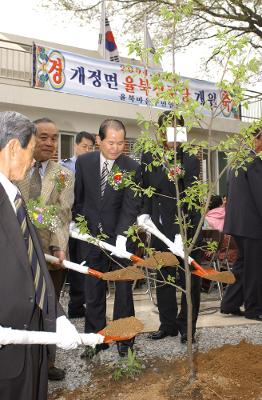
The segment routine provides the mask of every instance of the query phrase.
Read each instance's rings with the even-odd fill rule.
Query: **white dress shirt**
[[[102,171],[104,163],[106,160],[108,163],[108,170],[110,174],[111,171],[115,160],[107,160],[103,155],[101,151],[100,154],[100,176],[102,173]]]
[[[41,162],[41,167],[39,169],[39,173],[41,177],[41,179],[43,179],[45,174],[45,173],[49,160]],[[30,170],[29,175],[31,179],[31,177],[35,169],[34,165]]]
[[[17,194],[18,193],[19,193],[18,189],[4,174],[0,172],[0,182],[2,185],[8,197],[13,208],[16,214],[16,209],[14,201]]]

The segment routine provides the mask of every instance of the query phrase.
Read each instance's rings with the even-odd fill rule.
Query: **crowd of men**
[[[32,122],[27,117],[15,112],[2,112],[0,116],[0,273],[0,326],[23,330],[55,332],[61,335],[60,346],[65,349],[77,347],[81,342],[79,335],[74,326],[66,317],[59,303],[59,298],[65,279],[66,272],[62,266],[63,260],[70,258],[74,262],[80,263],[84,261],[98,271],[105,272],[128,264],[125,260],[109,257],[96,245],[69,238],[69,225],[79,214],[85,217],[91,235],[105,234],[109,243],[132,253],[136,251],[134,243],[126,237],[126,232],[139,216],[150,216],[157,227],[172,241],[180,230],[176,223],[177,205],[174,180],[170,180],[164,166],[154,166],[150,170],[146,167],[152,163],[152,153],[143,153],[140,164],[124,154],[126,131],[124,124],[117,119],[108,119],[102,122],[96,140],[99,150],[95,151],[95,138],[87,132],[80,132],[76,137],[74,157],[58,162],[53,161],[58,141],[58,129],[54,121],[44,117]],[[244,304],[246,318],[262,320],[262,268],[258,253],[262,243],[262,160],[255,154],[262,150],[262,136],[260,131],[255,133],[254,161],[237,178],[233,173],[229,180],[228,209],[225,227],[225,232],[236,236],[239,255],[234,271],[238,280],[227,292],[222,307],[225,313],[240,314],[240,307]],[[47,398],[47,379],[62,380],[65,374],[63,370],[55,366],[55,346],[27,345],[7,345],[0,348],[0,398],[11,400],[18,398],[22,400],[43,400]],[[70,272],[68,278],[70,285],[69,318],[85,317],[85,333],[96,333],[106,326],[106,282],[91,276]],[[186,297],[182,295],[180,313],[177,304],[175,286],[165,284],[156,286],[160,323],[159,330],[150,335],[151,340],[160,340],[165,337],[181,335],[181,343],[187,343],[187,316]],[[26,202],[40,197],[43,204],[56,206],[59,223],[56,230],[34,228],[27,214]],[[200,163],[196,156],[189,156],[177,142],[176,157],[185,172],[179,177],[178,183],[182,198],[185,189],[200,177]],[[113,320],[135,315],[131,281],[116,282]],[[154,186],[157,192],[151,198],[136,196],[129,186],[117,190],[108,183],[110,173],[114,167],[121,171],[132,172],[134,181],[143,187]],[[195,333],[200,301],[200,278],[192,275],[192,295],[193,339]],[[93,348],[87,345],[81,357],[90,359],[99,352],[108,349],[108,344],[100,343]],[[126,356],[135,343],[133,339],[116,343],[120,357]],[[195,209],[186,211],[192,228],[189,237],[193,235],[200,216]],[[157,279],[161,281],[174,274],[175,269],[170,267],[158,273]],[[151,245],[158,250],[166,250],[165,245],[155,238]],[[44,253],[57,257],[58,263],[46,263]],[[184,287],[185,281],[184,270],[180,269],[179,283]],[[174,149],[174,142],[164,139],[165,148]],[[184,119],[175,120],[177,125],[184,126]],[[164,114],[159,121],[160,126],[166,122]],[[247,213],[237,211],[236,204]],[[198,259],[199,255],[196,251],[193,258]]]

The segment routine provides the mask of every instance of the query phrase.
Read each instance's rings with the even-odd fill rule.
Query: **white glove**
[[[142,225],[146,223],[149,222],[150,219],[151,221],[150,215],[148,214],[143,214],[137,217],[137,225],[140,226],[144,226]]]
[[[71,221],[69,225],[69,232],[77,229],[75,221]]]
[[[119,250],[121,252],[126,252],[126,247],[127,237],[126,237],[122,235],[117,235],[116,242],[115,247],[116,245],[117,250]]]
[[[87,345],[93,348],[98,344],[102,344],[104,340],[104,336],[103,336],[100,334],[88,333],[90,334],[81,334],[81,339],[83,344],[86,345]]]
[[[184,259],[184,252],[183,247],[182,236],[180,234],[176,234],[175,236],[174,245],[173,249],[170,248],[171,251],[175,253],[175,254],[183,259]]]
[[[57,335],[61,338],[57,344],[58,347],[67,350],[74,349],[78,347],[82,342],[80,336],[75,327],[65,316],[61,316],[56,319],[56,331]]]

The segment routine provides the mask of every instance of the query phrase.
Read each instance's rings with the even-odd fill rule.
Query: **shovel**
[[[102,330],[98,332],[100,334],[104,336],[104,343],[109,343],[113,341],[122,341],[131,339],[143,330],[144,326],[142,322],[136,318],[132,316],[133,317],[122,318],[112,321]]]
[[[181,235],[176,235],[174,243],[169,239],[157,228],[149,216],[147,219],[139,224],[141,227],[155,236],[165,243],[168,247],[175,255],[180,257],[184,260],[184,253],[182,240]],[[236,279],[232,272],[229,271],[221,272],[218,271],[213,268],[206,269],[199,265],[194,259],[189,256],[188,259],[189,264],[195,269],[192,273],[203,278],[208,280],[215,281],[228,284],[233,284]]]
[[[124,281],[128,280],[132,281],[145,278],[144,273],[140,269],[135,266],[131,266],[114,271],[103,273],[94,269],[66,260],[64,260],[62,264],[63,267],[88,275],[104,280],[109,281]],[[58,258],[45,253],[45,258],[47,262],[54,263],[60,262]]]
[[[92,333],[88,334],[79,333],[83,345],[94,346],[101,343],[109,343],[113,341],[122,341],[131,339],[143,330],[143,323],[134,317],[127,317],[129,318],[124,318],[110,322],[105,328],[96,334]],[[60,337],[54,332],[30,331],[14,329],[0,326],[0,347],[3,345],[16,344],[29,345],[36,344],[48,345],[51,344],[58,344],[60,341]]]
[[[179,263],[175,255],[169,252],[156,252],[151,256],[145,259],[143,259],[127,251],[120,249],[101,240],[95,238],[88,234],[80,234],[78,229],[70,229],[70,237],[93,244],[103,249],[109,251],[113,255],[117,257],[126,259],[130,260],[137,265],[142,267],[155,268],[160,264],[163,266],[167,266],[178,265]]]

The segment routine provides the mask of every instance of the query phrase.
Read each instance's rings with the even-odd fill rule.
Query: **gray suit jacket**
[[[46,168],[44,177],[42,183],[41,197],[46,205],[57,205],[59,209],[58,215],[60,223],[55,233],[45,229],[38,230],[38,233],[41,239],[42,246],[45,253],[51,254],[50,248],[55,247],[59,248],[60,250],[67,251],[69,236],[69,224],[71,221],[71,210],[74,196],[73,191],[74,180],[72,172],[55,162],[50,160]],[[70,176],[67,184],[59,193],[57,189],[54,177],[61,170],[65,171]],[[28,173],[23,181],[17,184],[26,203],[29,198],[29,190],[30,178]],[[50,269],[54,268],[50,265],[48,265]]]

